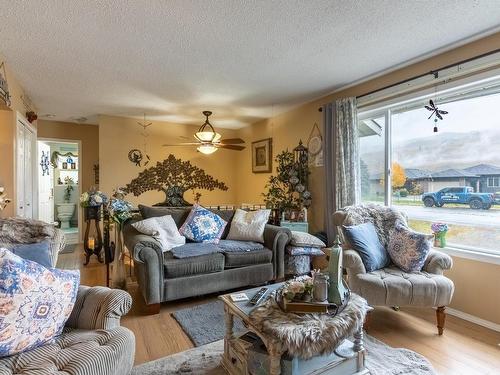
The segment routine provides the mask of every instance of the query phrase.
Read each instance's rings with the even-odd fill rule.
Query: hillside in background
[[[431,136],[423,137],[401,142],[396,142],[393,146],[393,159],[405,168],[417,168],[435,171],[453,168],[460,169],[483,163],[495,165],[500,167],[500,130],[478,131],[471,129],[471,133],[440,133]],[[367,165],[371,174],[383,170],[384,160],[384,155],[381,148],[362,144],[361,157]]]

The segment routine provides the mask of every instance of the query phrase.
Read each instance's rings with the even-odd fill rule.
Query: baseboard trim
[[[495,331],[500,332],[500,324],[495,323],[475,316],[452,308],[447,307],[446,309],[446,313],[448,314],[462,319],[476,324]]]

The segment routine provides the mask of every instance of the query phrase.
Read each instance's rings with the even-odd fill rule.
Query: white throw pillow
[[[231,240],[252,241],[264,243],[264,232],[265,226],[268,221],[271,211],[270,209],[266,209],[248,212],[240,209],[237,209],[231,222],[230,229],[227,239]]]
[[[163,252],[168,251],[175,247],[184,245],[186,240],[184,236],[181,235],[171,215],[165,215],[165,216],[149,218],[132,224],[135,229],[144,234],[151,236],[160,242]]]
[[[291,231],[292,235],[291,241],[291,245],[301,247],[313,247],[322,248],[327,247],[325,243],[315,236],[308,233],[295,231]]]

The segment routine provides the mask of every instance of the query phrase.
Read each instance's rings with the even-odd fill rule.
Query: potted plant
[[[71,194],[74,189],[74,181],[72,178],[68,177],[67,176],[64,180],[64,181],[66,185],[64,196],[63,199],[65,204],[66,203],[70,203],[71,198]]]

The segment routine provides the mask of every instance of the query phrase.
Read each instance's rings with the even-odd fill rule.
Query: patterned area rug
[[[221,357],[223,352],[223,339],[206,345],[137,366],[132,370],[131,375],[172,375],[176,374],[193,375],[226,375],[226,373],[220,364]],[[365,336],[365,347],[367,351],[366,365],[369,370],[371,375],[437,375],[429,362],[422,356],[412,351],[405,349],[398,349],[392,348],[377,340],[369,336]]]

